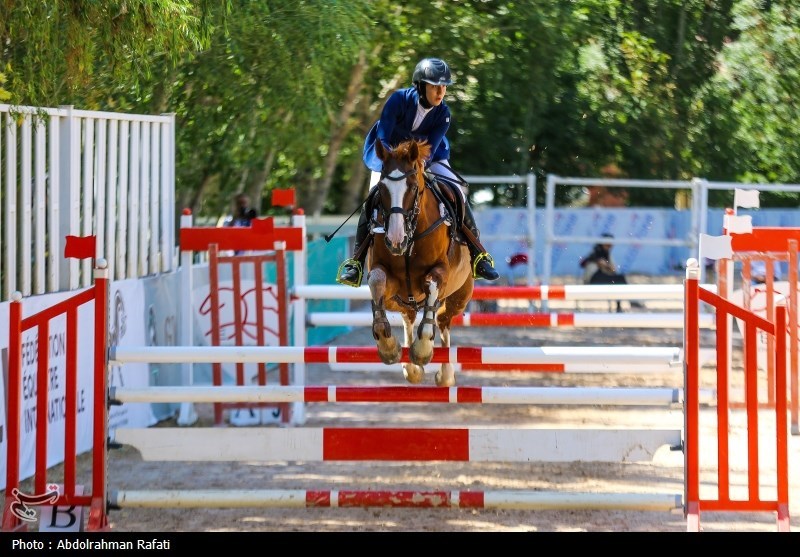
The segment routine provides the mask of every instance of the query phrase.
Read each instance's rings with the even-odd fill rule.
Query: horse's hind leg
[[[373,319],[372,330],[373,336],[376,341],[379,356],[384,364],[393,364],[399,362],[401,355],[401,348],[396,338],[393,336],[391,326],[386,315],[384,300],[386,289],[386,275],[383,269],[375,266],[369,273],[368,282],[372,298],[372,313]]]
[[[472,288],[471,281],[445,299],[444,306],[439,312],[437,316],[437,322],[440,332],[440,339],[443,347],[451,347],[451,342],[450,336],[451,328],[451,323],[454,316],[462,314],[465,309],[471,296]],[[455,377],[454,366],[450,363],[443,363],[440,368],[435,377],[435,381],[438,386],[454,386],[456,382]]]
[[[404,376],[409,383],[418,384],[422,382],[424,378],[425,371],[423,366],[412,363],[403,363],[403,372]],[[409,347],[413,341],[415,318],[416,320],[416,312],[403,311],[403,318],[405,341],[404,346]]]

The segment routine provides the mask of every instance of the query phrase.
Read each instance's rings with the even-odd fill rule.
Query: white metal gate
[[[108,259],[111,279],[137,278],[173,269],[175,240],[174,191],[175,118],[172,114],[155,116],[76,110],[71,107],[49,108],[23,107],[0,104],[0,275],[3,299],[9,299],[12,292],[19,291],[26,296],[74,289],[91,284],[91,261],[64,260],[63,253],[66,235],[97,235],[97,256]]]

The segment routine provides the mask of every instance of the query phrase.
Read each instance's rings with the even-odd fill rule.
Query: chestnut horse
[[[469,251],[466,245],[456,240],[449,227],[457,225],[443,208],[431,189],[425,185],[424,164],[430,153],[430,145],[412,139],[391,150],[386,149],[379,140],[376,144],[376,153],[384,163],[374,205],[375,236],[369,251],[367,282],[371,293],[373,321],[372,330],[381,360],[386,364],[398,363],[402,351],[386,317],[386,310],[402,313],[405,337],[403,347],[409,347],[409,363],[403,363],[403,373],[409,383],[418,384],[424,379],[424,367],[432,358],[437,325],[442,346],[449,347],[451,319],[464,311],[472,295],[474,282]],[[434,380],[438,386],[451,386],[455,384],[453,364],[443,363]],[[421,308],[422,318],[414,336],[414,324]]]

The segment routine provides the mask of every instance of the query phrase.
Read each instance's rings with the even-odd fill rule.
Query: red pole
[[[2,526],[2,531],[27,531],[27,526],[11,512],[11,505],[17,501],[13,495],[13,490],[19,488],[20,442],[21,392],[22,381],[21,372],[22,368],[21,345],[22,330],[21,325],[22,306],[20,293],[14,292],[9,308],[9,344],[8,348],[9,366],[7,398],[7,470],[6,475],[5,498],[3,509]]]
[[[108,271],[106,261],[99,260],[94,272],[95,281],[94,318],[94,353],[93,448],[92,499],[87,528],[91,530],[107,530],[109,526],[106,512],[107,492],[106,464],[107,454],[108,394],[107,374],[108,370]]]
[[[684,366],[685,398],[684,402],[685,468],[685,508],[684,513],[687,520],[687,531],[699,531],[699,480],[699,325],[698,310],[699,302],[699,267],[696,263],[694,267],[687,267],[684,289],[685,293]]]
[[[791,425],[793,434],[800,434],[800,419],[798,411],[800,407],[800,389],[798,385],[798,297],[797,289],[798,277],[797,269],[798,265],[798,240],[789,240],[789,262],[788,267],[789,293],[788,320],[789,334],[790,373],[791,379],[790,383],[791,391]]]
[[[289,346],[288,330],[289,326],[288,311],[288,292],[286,276],[286,267],[285,244],[283,244],[276,250],[276,275],[278,318],[278,342],[279,346]],[[279,364],[280,384],[286,386],[290,384],[289,371],[289,365],[286,363]],[[289,423],[290,419],[289,413],[291,407],[287,402],[281,405],[281,418],[283,423]]]
[[[775,335],[776,357],[776,402],[775,406],[777,435],[776,439],[777,499],[777,512],[778,530],[783,531],[789,531],[790,527],[789,510],[789,483],[787,401],[786,356],[786,347],[787,327],[786,323],[787,309],[784,302],[777,305],[775,317],[777,326]]]

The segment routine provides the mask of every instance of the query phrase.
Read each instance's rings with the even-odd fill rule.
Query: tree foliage
[[[694,101],[692,119],[696,124],[692,138],[692,152],[685,154],[694,162],[694,172],[715,180],[737,180],[749,183],[775,182],[780,183],[798,183],[800,179],[800,138],[796,124],[800,119],[800,107],[794,99],[800,83],[800,30],[796,24],[800,19],[800,7],[789,3],[773,4],[766,10],[761,2],[745,1],[737,5],[733,26],[737,39],[726,44],[720,53],[717,62],[718,71],[705,83]],[[781,205],[797,206],[796,195],[777,192],[763,195]]]
[[[138,79],[146,79],[156,65],[167,62],[176,64],[184,53],[198,50],[205,44],[210,30],[206,18],[212,5],[225,3],[184,0],[117,0],[102,2],[91,0],[55,0],[30,2],[8,1],[0,3],[0,60],[4,61],[10,89],[15,103],[47,106],[80,101],[84,108],[104,107],[104,98],[110,91],[93,87],[99,81],[119,86],[136,84]]]

